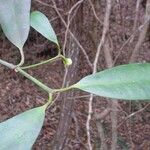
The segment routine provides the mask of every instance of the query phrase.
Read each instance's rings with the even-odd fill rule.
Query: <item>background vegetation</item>
[[[130,62],[149,62],[150,58],[149,46],[149,35],[150,1],[138,0],[134,1],[126,0],[49,0],[32,0],[32,10],[39,10],[48,16],[58,36],[62,46],[63,54],[73,59],[72,67],[64,68],[62,62],[56,62],[35,69],[29,70],[29,73],[36,76],[51,87],[57,88],[75,83],[83,77],[93,72],[98,71],[118,65],[122,64],[126,64]],[[117,100],[111,101],[105,98],[93,96],[83,92],[74,90],[57,95],[53,104],[47,112],[47,116],[40,136],[33,149],[45,150],[50,149],[56,150],[83,149],[87,149],[91,146],[95,149],[100,149],[104,150],[110,149],[114,150],[131,149],[135,149],[148,150],[150,146],[149,144],[150,138],[150,128],[149,121],[150,117],[149,110],[149,104],[142,102],[127,102],[125,101],[117,102]],[[26,79],[1,66],[0,67],[1,74],[0,79],[0,122],[25,110],[42,104],[46,97],[45,95]],[[26,64],[33,64],[42,60],[54,57],[57,53],[55,45],[47,41],[38,33],[32,30],[30,34],[24,50],[26,58]],[[0,35],[0,56],[6,60],[13,63],[19,62],[19,54],[15,47],[9,43],[3,34]]]

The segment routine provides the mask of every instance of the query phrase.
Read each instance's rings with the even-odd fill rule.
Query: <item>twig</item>
[[[72,19],[74,18],[72,17],[71,21],[70,19],[71,16],[70,16],[73,10],[80,4],[85,0],[80,0],[80,1],[74,4],[68,12],[67,23],[65,23],[65,21],[63,22],[67,25],[65,33],[65,38],[63,46],[63,53],[65,57],[65,49],[67,42],[67,38],[69,30],[69,27]],[[66,83],[66,78],[68,73],[68,69],[69,68],[65,67],[65,71],[62,84],[61,88],[63,88],[64,87]],[[60,94],[61,93],[58,93],[52,104],[53,105],[58,98],[59,98]],[[61,19],[62,17],[60,13]],[[56,7],[54,8],[57,9]],[[56,5],[56,3],[54,4]],[[74,16],[76,15],[72,15]]]
[[[117,122],[118,124],[117,115],[117,109],[118,101],[117,100],[113,100],[110,104],[111,104],[110,108],[111,106],[114,111],[111,112],[111,116],[112,128],[112,137],[111,150],[116,150],[117,148],[117,138],[118,140],[117,135]]]
[[[33,0],[39,3],[44,6],[52,8],[54,8],[54,6],[41,1],[42,0]],[[63,11],[63,10],[58,8],[58,10]]]
[[[71,31],[69,28],[68,31],[71,36],[79,47],[83,53],[86,59],[88,64],[91,68],[92,70],[92,64],[85,50],[78,40],[75,36]],[[52,0],[54,7],[54,8],[56,12],[60,18],[65,27],[67,28],[67,25],[65,21],[58,10],[58,9],[54,0]]]
[[[110,105],[113,110],[110,115],[111,115],[112,129],[112,139],[111,150],[116,150],[117,144],[117,121],[118,123],[117,118],[117,111],[118,101],[116,100],[112,100],[114,101],[110,101]],[[113,61],[110,51],[112,51],[110,45],[109,47],[109,43],[108,39],[107,39],[104,45],[104,54],[107,66],[109,68],[113,67]]]
[[[140,32],[149,21],[148,19],[146,22],[145,22],[137,28],[135,32],[124,42],[119,50],[119,51],[115,58],[113,62],[113,66],[114,66],[118,59],[121,53],[126,45],[132,42],[131,39],[132,41],[132,39],[139,30]]]
[[[124,120],[124,121],[120,123],[117,127],[118,128],[127,120],[141,112],[145,110],[150,104],[147,104],[146,106],[139,110],[127,116]]]
[[[107,148],[108,150],[107,145],[105,141],[105,136],[103,127],[101,121],[101,119],[99,119],[99,116],[95,111],[94,115],[95,115],[97,127],[100,139],[101,139],[101,143],[100,150],[107,150]]]
[[[115,58],[113,62],[113,67],[115,65],[118,59],[124,48],[130,41],[132,38],[132,36],[131,36],[122,44],[121,48],[120,48],[118,53]]]
[[[83,146],[86,150],[88,150],[87,146],[82,142],[79,136],[79,126],[77,118],[75,112],[72,112],[72,118],[74,119],[75,125],[76,131],[75,129],[76,133],[76,138]]]
[[[73,18],[75,15],[73,15],[73,17],[71,18],[71,14],[73,11],[77,6],[80,5],[84,0],[81,0],[76,3],[71,7],[71,9],[68,11],[68,17],[67,17],[67,26],[66,25],[65,40],[64,40],[64,44],[63,44],[63,53],[65,55],[65,48],[66,48],[66,44],[67,44],[67,37],[69,32],[69,26],[70,26],[71,22],[73,20]],[[74,13],[75,14],[75,13]],[[62,18],[62,17],[61,17]]]
[[[95,59],[93,65],[93,73],[96,73],[97,69],[97,66],[100,53],[103,45],[105,41],[105,39],[107,32],[109,29],[109,20],[111,9],[111,0],[107,0],[107,4],[106,9],[104,22],[103,29],[102,37],[100,42],[98,46],[97,52],[95,56]]]
[[[111,48],[109,44],[109,40],[107,38],[106,41],[104,45],[104,55],[106,62],[107,67],[109,68],[113,67],[113,60],[111,54],[112,49]]]
[[[134,49],[132,53],[129,61],[132,63],[134,62],[139,52],[141,46],[144,41],[149,25],[150,15],[150,0],[147,0],[146,6],[145,17],[145,22],[147,22],[142,29],[139,36],[138,40]]]
[[[90,4],[94,15],[97,21],[102,25],[103,25],[102,21],[100,19],[97,14],[93,4],[91,0],[88,0],[89,4]]]
[[[93,94],[91,94],[89,99],[88,110],[88,115],[86,123],[86,127],[87,137],[87,141],[89,149],[90,150],[92,150],[91,138],[90,131],[90,125],[91,117],[93,112],[92,108],[93,98]]]
[[[75,37],[73,33],[69,30],[71,22],[72,21],[79,7],[79,3],[74,5],[73,4],[73,9],[72,6],[68,14],[69,15],[67,23],[66,23],[61,14],[58,10],[54,0],[52,0],[53,4],[54,4],[55,8],[54,8],[59,17],[63,23],[66,29],[65,34],[65,41],[63,46],[63,50],[65,50],[66,44],[68,44],[68,49],[67,54],[73,61],[74,62],[70,68],[65,67],[65,72],[63,80],[62,87],[67,86],[76,80],[76,75],[78,68],[76,67],[78,62],[77,60],[79,55],[79,45],[75,42],[74,37]],[[62,94],[61,101],[61,114],[59,124],[57,129],[55,139],[54,137],[54,142],[51,149],[55,150],[62,149],[63,149],[64,145],[65,145],[67,136],[71,121],[71,115],[73,107],[74,101],[74,99],[70,100],[67,99],[67,97],[71,97],[74,95],[74,91],[72,91]],[[73,25],[73,26],[72,30],[75,31],[77,30],[76,26]],[[72,15],[72,10],[75,13],[73,14]],[[57,95],[57,99],[59,96],[60,95]],[[66,1],[65,1],[66,3],[68,2]],[[70,34],[71,32],[72,34],[72,35]],[[69,32],[69,37],[68,35]]]
[[[139,13],[139,8],[141,1],[142,0],[137,0],[136,5],[135,16],[133,28],[133,36],[131,40],[130,41],[131,43],[134,39],[134,35],[136,34],[134,34],[136,31],[138,19]]]
[[[97,66],[100,53],[103,45],[105,41],[105,39],[107,32],[109,29],[109,19],[111,11],[111,0],[107,0],[107,3],[105,15],[103,27],[103,30],[102,37],[98,46],[94,61],[93,66],[93,73],[96,73],[97,70]],[[90,124],[91,116],[93,112],[92,107],[93,99],[93,95],[92,93],[89,99],[89,107],[87,120],[86,124],[87,134],[87,143],[88,141],[89,150],[92,150],[91,138],[90,133]]]

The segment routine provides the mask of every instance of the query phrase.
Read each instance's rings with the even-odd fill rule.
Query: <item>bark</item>
[[[67,99],[67,97],[73,97],[74,95],[74,90],[66,92],[62,94],[61,93],[60,99],[62,99],[61,108],[61,113],[59,123],[54,140],[51,149],[56,150],[62,150],[64,147],[71,123],[71,116],[73,108],[74,102],[74,100],[72,99]],[[79,49],[73,38],[69,34],[69,36],[66,47],[67,51],[66,50],[66,55],[72,59],[73,63],[68,69],[67,71],[66,78],[66,82],[64,86],[66,86],[70,85],[75,82],[76,82],[78,69],[78,63]],[[80,30],[79,26],[81,26],[82,19],[82,8],[81,5],[73,21],[70,26],[70,30],[74,33],[77,38],[80,37]],[[64,2],[64,5],[70,6],[78,1],[73,0],[69,2],[68,1]]]

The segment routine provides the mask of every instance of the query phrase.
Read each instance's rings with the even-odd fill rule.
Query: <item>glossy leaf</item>
[[[27,39],[29,31],[30,25],[30,10],[31,0],[0,0],[0,23],[3,31],[8,39],[16,46],[21,50],[24,44]]]
[[[102,71],[101,72],[90,75],[82,79],[76,84],[73,86],[76,88],[101,96],[113,98],[131,100],[143,100],[150,99],[150,66],[149,62],[144,64],[131,64],[118,66],[113,68]]]
[[[14,117],[4,122],[0,123],[0,150],[31,150],[32,146],[34,143],[42,127],[45,115],[45,113],[46,105],[29,110]]]
[[[58,45],[59,45],[58,42],[57,37],[47,17],[42,13],[38,11],[35,11],[31,13],[31,25],[32,27],[46,38],[51,41],[57,44]]]

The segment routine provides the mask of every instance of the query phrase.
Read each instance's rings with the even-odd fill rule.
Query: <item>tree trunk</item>
[[[68,91],[62,94],[61,95],[60,97],[62,101],[61,106],[61,113],[59,123],[54,140],[52,146],[51,150],[62,150],[65,144],[67,136],[71,123],[71,116],[73,108],[74,101],[73,99],[69,99],[68,101],[67,97],[73,97],[74,95],[74,90],[70,91]],[[78,63],[79,49],[77,45],[74,41],[72,37],[71,37],[68,32],[68,39],[66,49],[67,49],[66,54],[66,56],[71,58],[73,62],[73,63],[67,70],[66,78],[66,82],[64,86],[66,86],[70,85],[76,81],[77,77],[78,67],[76,66],[80,65]],[[80,8],[79,8],[77,13],[75,16],[75,17],[71,23],[70,28],[71,32],[73,32],[79,41],[80,33],[80,27],[82,23],[82,7],[80,4]],[[66,0],[64,3],[65,6],[72,6],[73,4],[77,2],[77,0],[68,1]]]

